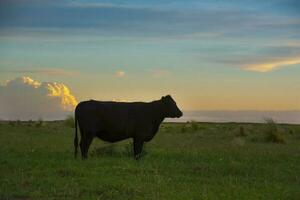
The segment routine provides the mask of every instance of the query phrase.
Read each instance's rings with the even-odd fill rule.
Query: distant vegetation
[[[64,121],[64,125],[67,127],[74,128],[75,126],[75,120],[73,115],[68,115]]]
[[[185,123],[181,123],[180,131],[181,133],[192,132],[196,132],[203,128],[203,127],[200,126],[198,122],[194,121],[189,121]]]
[[[13,120],[11,121],[9,121],[9,125],[13,126],[17,126],[21,124],[21,121],[19,120],[14,120],[16,121]]]
[[[88,161],[73,158],[74,116],[69,116],[66,120],[53,122],[37,121],[22,121],[0,122],[0,199],[68,199],[72,200],[91,199],[112,199],[116,200],[159,199],[174,200],[197,199],[300,199],[299,185],[300,159],[300,125],[277,124],[274,120],[267,119],[265,124],[241,123],[199,123],[194,121],[186,123],[163,123],[159,131],[152,141],[146,144],[141,160],[135,161],[132,155],[132,140],[127,140],[119,143],[111,144],[95,139],[91,147]]]
[[[14,120],[8,121],[8,124],[11,126],[20,126],[24,125],[29,126],[41,127],[46,125],[46,122],[41,118],[39,118],[39,119],[35,121],[31,120],[25,121],[18,120]]]
[[[42,118],[39,118],[35,124],[36,128],[37,127],[45,126],[46,124],[43,120]]]

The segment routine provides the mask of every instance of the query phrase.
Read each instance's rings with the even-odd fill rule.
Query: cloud
[[[115,4],[110,3],[94,2],[76,2],[73,1],[68,3],[68,5],[71,7],[75,7],[92,8],[101,8],[106,7],[110,8],[117,7],[115,8],[122,7]]]
[[[249,71],[262,72],[267,72],[279,69],[284,67],[288,67],[293,65],[300,64],[300,46],[296,45],[280,46],[272,46],[272,45],[259,48],[255,49],[255,51],[249,52],[243,52],[239,54],[233,55],[228,55],[226,59],[215,60],[217,61],[217,63],[238,67],[243,70]]]
[[[40,29],[71,31],[72,35],[74,30],[83,30],[81,31],[93,30],[102,35],[117,36],[177,36],[192,35],[195,33],[206,34],[225,34],[229,36],[244,35],[244,36],[255,35],[278,35],[294,33],[299,29],[300,24],[294,15],[287,14],[289,9],[282,13],[282,9],[275,9],[274,14],[272,8],[266,12],[263,8],[267,7],[264,3],[250,4],[242,4],[237,1],[233,3],[224,2],[196,3],[196,1],[184,2],[176,1],[170,4],[170,1],[157,1],[157,4],[151,4],[144,1],[140,1],[125,3],[125,1],[112,3],[109,1],[93,2],[79,1],[58,1],[45,3],[41,3],[22,1],[24,3],[12,3],[7,2],[0,7],[1,14],[0,25],[1,29],[9,29],[18,28],[33,29],[42,28]],[[46,2],[40,1],[34,0],[38,2]],[[286,2],[283,4],[290,4]]]
[[[254,64],[248,65],[246,65],[244,69],[247,70],[251,71],[264,72],[272,71],[272,70],[280,68],[289,66],[291,65],[300,64],[300,57],[296,58],[290,58],[274,61],[267,62]]]
[[[18,119],[23,120],[36,119],[41,118],[49,120],[58,119],[62,119],[73,110],[77,104],[76,98],[74,97],[69,88],[65,85],[61,83],[51,82],[41,82],[34,80],[29,77],[20,77],[8,81],[2,85],[0,85],[0,106],[1,110],[0,117],[2,119]]]
[[[166,77],[170,75],[170,71],[162,69],[154,69],[156,70],[151,70],[152,76],[156,78],[161,78]]]
[[[125,72],[121,70],[119,70],[115,72],[115,76],[118,77],[124,77],[125,76]]]
[[[41,75],[56,76],[76,76],[80,73],[76,71],[72,71],[61,69],[55,68],[51,69],[47,69],[47,68],[45,69],[14,69],[4,70],[0,70],[1,72],[12,73],[29,74],[37,74]]]

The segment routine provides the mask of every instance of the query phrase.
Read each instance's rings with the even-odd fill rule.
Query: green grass
[[[140,199],[168,199],[172,200],[199,199],[271,199],[296,200],[300,198],[300,125],[277,125],[285,139],[285,144],[266,142],[265,137],[266,124],[248,124],[228,123],[224,124],[202,123],[178,124],[164,123],[152,141],[146,144],[143,157],[138,162],[133,159],[130,140],[111,145],[96,139],[94,140],[89,153],[89,160],[73,159],[73,142],[74,132],[72,128],[65,126],[64,122],[43,122],[43,126],[32,126],[29,122],[7,123],[1,122],[0,127],[0,199],[68,199],[72,200],[101,199],[131,200]],[[239,134],[241,125],[243,129],[243,134]]]

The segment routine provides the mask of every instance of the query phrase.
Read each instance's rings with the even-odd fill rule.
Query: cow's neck
[[[164,120],[165,116],[163,104],[159,99],[158,101],[154,101],[152,102],[155,106],[157,108],[153,109],[155,110],[155,113],[154,120],[158,127],[163,120]]]

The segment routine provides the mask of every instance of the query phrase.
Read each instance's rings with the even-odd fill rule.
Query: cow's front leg
[[[143,141],[136,139],[134,139],[134,158],[137,160],[140,158],[143,146]]]

